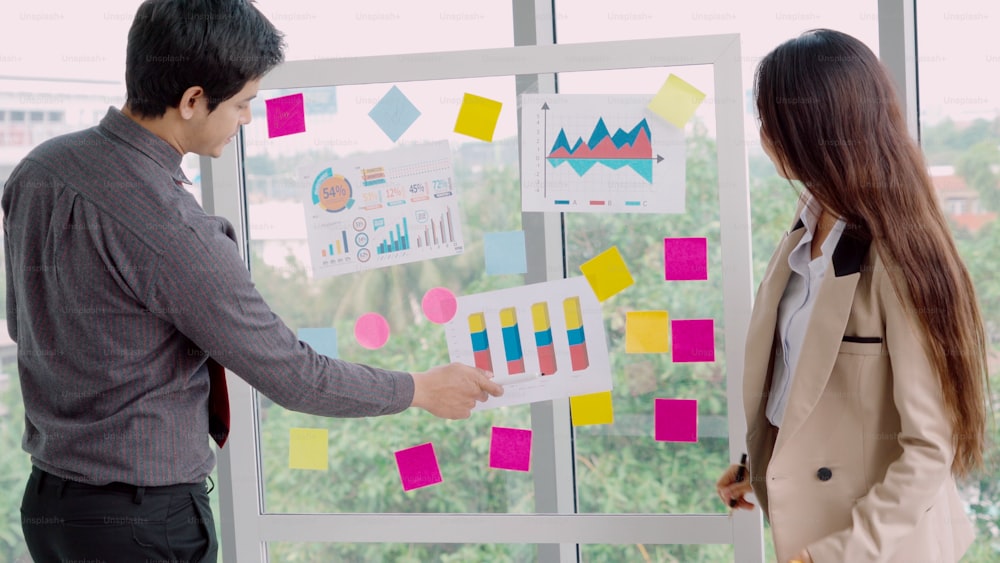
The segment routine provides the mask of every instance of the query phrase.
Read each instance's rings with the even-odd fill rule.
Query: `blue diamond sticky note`
[[[393,86],[388,92],[374,107],[368,114],[382,130],[393,142],[397,141],[406,130],[414,123],[421,113],[397,87]]]

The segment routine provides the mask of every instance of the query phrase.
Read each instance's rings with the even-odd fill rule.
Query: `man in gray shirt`
[[[209,441],[210,365],[223,365],[283,407],[333,418],[390,415],[415,405],[443,418],[467,418],[477,402],[503,393],[490,375],[470,366],[453,364],[414,374],[364,366],[322,356],[303,343],[269,308],[256,290],[235,243],[233,226],[223,218],[207,215],[182,185],[189,182],[179,167],[184,153],[218,156],[250,117],[249,105],[263,75],[283,60],[281,35],[247,0],[147,0],[139,9],[129,34],[126,70],[127,102],[122,111],[112,108],[97,127],[49,140],[33,150],[13,171],[3,190],[8,332],[18,344],[18,364],[25,408],[24,446],[34,464],[22,505],[22,529],[35,562],[77,560],[133,561],[152,560],[214,561],[218,553],[204,482],[216,462]]]

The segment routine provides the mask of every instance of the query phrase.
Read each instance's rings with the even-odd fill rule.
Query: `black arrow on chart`
[[[547,153],[548,149],[547,138],[547,113],[550,109],[546,101],[541,108],[543,112],[543,156]],[[543,199],[547,199],[547,158],[543,158]]]

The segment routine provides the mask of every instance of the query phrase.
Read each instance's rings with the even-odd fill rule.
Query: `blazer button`
[[[821,467],[817,472],[817,476],[819,480],[823,481],[827,481],[832,478],[832,471],[826,467]]]

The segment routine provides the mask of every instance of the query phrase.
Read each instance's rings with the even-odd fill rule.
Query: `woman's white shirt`
[[[792,386],[795,367],[802,352],[803,341],[821,281],[825,275],[832,253],[840,239],[845,226],[844,220],[837,220],[821,246],[821,256],[811,260],[811,245],[819,218],[820,208],[817,201],[808,195],[809,198],[800,215],[807,231],[787,258],[792,271],[779,305],[777,322],[779,345],[775,359],[771,385],[765,412],[768,419],[773,425],[780,427]]]

